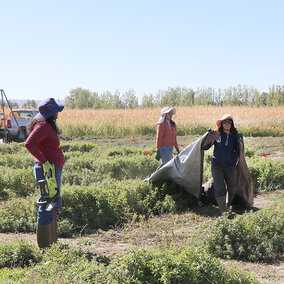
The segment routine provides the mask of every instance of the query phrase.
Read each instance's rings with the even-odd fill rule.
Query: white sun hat
[[[171,110],[172,112],[172,114],[175,115],[176,113],[176,109],[173,107],[164,107],[161,111],[161,115],[162,115],[157,123],[157,124],[161,124],[164,122],[167,112],[168,114]]]
[[[173,107],[165,107],[161,110],[161,114],[162,116],[165,115],[171,111],[172,111],[173,115],[177,114],[176,113],[176,109]]]

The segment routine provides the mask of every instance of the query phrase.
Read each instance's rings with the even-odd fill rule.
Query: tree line
[[[268,92],[261,92],[255,88],[239,85],[236,87],[229,87],[224,89],[204,88],[198,88],[194,90],[190,88],[180,87],[170,87],[166,90],[159,90],[155,95],[151,94],[143,94],[140,105],[134,89],[129,89],[128,91],[121,95],[119,91],[112,93],[109,90],[101,93],[93,92],[87,89],[79,88],[73,89],[70,91],[70,95],[65,98],[65,104],[67,108],[76,109],[84,109],[88,108],[97,109],[122,109],[145,108],[172,106],[214,105],[219,106],[254,106],[258,107],[263,106],[277,106],[284,105],[284,85],[273,85],[270,87]],[[34,108],[38,106],[34,100],[29,100],[21,107],[26,108]]]
[[[236,87],[229,87],[225,89],[203,88],[198,88],[194,90],[190,88],[178,87],[170,87],[166,90],[159,90],[155,95],[151,94],[144,94],[140,104],[134,90],[130,88],[128,91],[121,95],[119,91],[112,93],[110,91],[106,91],[100,94],[96,92],[91,92],[90,90],[81,88],[72,89],[69,96],[65,98],[65,106],[72,109],[98,108],[107,109],[120,109],[145,108],[169,106],[189,106],[198,105],[237,106],[275,106],[284,105],[284,86],[277,85],[273,85],[270,87],[268,92],[261,92],[255,88],[239,85]]]
[[[17,102],[13,102],[9,100],[8,99],[8,103],[7,103],[3,101],[1,103],[2,108],[5,107],[9,107],[9,105],[12,109],[16,109],[19,108],[19,104]],[[37,104],[35,100],[27,100],[22,106],[22,108],[26,109],[29,108],[36,108],[37,106]]]

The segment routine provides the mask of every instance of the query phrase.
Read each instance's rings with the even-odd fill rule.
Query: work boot
[[[42,248],[50,247],[51,243],[52,243],[51,238],[51,224],[43,225],[37,223],[36,233],[37,235],[37,242],[39,247]]]
[[[220,197],[216,197],[216,199],[221,215],[225,212],[226,212],[227,208],[226,200],[226,196],[222,196]]]

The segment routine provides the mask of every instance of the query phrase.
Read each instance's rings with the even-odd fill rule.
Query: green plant
[[[117,283],[201,283],[221,283],[258,283],[258,281],[246,274],[232,269],[228,269],[223,266],[219,260],[204,252],[199,251],[190,247],[180,250],[158,250],[154,251],[150,250],[134,250],[127,255],[124,255],[111,262],[108,268],[109,269],[112,281],[117,281]]]
[[[17,198],[19,199],[13,198],[15,199],[10,200],[3,204],[0,210],[0,232],[35,232],[36,216],[36,208],[34,199],[30,198]]]
[[[7,268],[18,267],[23,267],[31,265],[34,263],[38,263],[42,259],[42,255],[40,253],[39,249],[34,245],[30,244],[25,241],[18,241],[20,242],[7,244],[5,243],[0,243],[0,268],[9,267]]]
[[[283,197],[274,204],[262,210],[255,212],[251,212],[244,215],[236,216],[235,219],[231,220],[226,216],[217,219],[207,239],[207,246],[210,252],[218,257],[241,259],[251,261],[260,261],[271,262],[279,259],[283,256],[284,248],[284,206],[284,199]]]

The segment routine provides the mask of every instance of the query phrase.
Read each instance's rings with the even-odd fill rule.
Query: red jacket
[[[53,164],[57,167],[63,167],[64,163],[64,158],[62,150],[60,147],[60,141],[59,137],[49,123],[45,122],[38,122],[35,126],[25,143],[25,146],[28,150],[35,158],[35,160],[43,164],[47,161]]]
[[[161,124],[157,124],[157,150],[160,150],[161,146],[166,146],[178,148],[176,132],[176,126],[171,125],[171,127],[170,128],[166,120]]]

